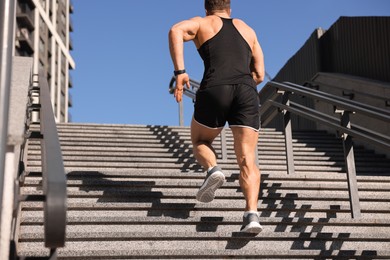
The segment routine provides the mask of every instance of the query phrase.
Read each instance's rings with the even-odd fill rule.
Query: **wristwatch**
[[[175,70],[174,72],[174,76],[175,76],[186,73],[186,70],[184,69],[182,70]]]

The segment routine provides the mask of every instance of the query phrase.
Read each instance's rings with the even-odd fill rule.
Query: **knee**
[[[253,156],[241,156],[237,158],[238,163],[241,170],[245,170],[254,171],[252,170],[257,167],[256,166]]]
[[[255,162],[253,157],[247,157],[243,156],[239,158],[238,157],[238,162],[240,170],[240,175],[239,179],[240,181],[240,185],[244,184],[245,183],[248,185],[253,185],[257,184],[260,180],[260,172]]]
[[[195,147],[198,148],[196,147],[204,146],[211,147],[211,145],[212,143],[208,141],[200,140],[196,140],[192,142],[194,147]]]

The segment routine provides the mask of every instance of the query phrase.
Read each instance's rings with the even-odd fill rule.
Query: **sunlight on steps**
[[[235,163],[232,134],[227,130],[228,160],[219,163],[226,175],[227,183],[218,190],[214,202],[205,204],[195,201],[195,193],[203,181],[204,173],[193,158],[188,127],[129,125],[59,124],[59,133],[68,183],[67,241],[65,248],[59,249],[59,259],[105,259],[174,258],[178,259],[265,258],[289,259],[322,257],[327,258],[348,258],[383,259],[390,258],[390,160],[362,147],[355,147],[358,186],[362,213],[362,219],[351,219],[344,162],[341,142],[332,135],[325,132],[293,132],[293,138],[296,174],[292,175],[287,174],[283,133],[270,129],[261,129],[259,143],[259,161],[262,177],[259,199],[260,219],[265,231],[256,236],[244,235],[238,232],[241,225],[244,203],[244,198],[238,184],[238,169]],[[49,254],[43,245],[43,202],[23,202],[22,207],[18,249],[18,254],[24,256],[41,256]],[[23,194],[42,194],[39,141],[30,140],[28,154],[28,169],[30,173],[22,190]],[[221,147],[216,139],[216,150],[219,155]]]

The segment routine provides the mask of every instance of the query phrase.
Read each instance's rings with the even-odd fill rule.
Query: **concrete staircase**
[[[59,250],[60,259],[201,259],[252,258],[300,259],[339,258],[390,259],[390,160],[361,148],[355,148],[359,192],[362,211],[362,219],[351,219],[341,142],[332,135],[322,132],[297,132],[293,133],[296,174],[290,177],[286,172],[285,148],[283,134],[272,129],[261,129],[259,144],[259,162],[262,172],[261,191],[259,202],[261,221],[265,231],[256,236],[242,234],[238,232],[242,223],[244,200],[238,184],[238,171],[233,153],[231,132],[227,130],[228,148],[228,161],[219,163],[227,176],[227,182],[217,193],[216,200],[205,205],[195,200],[195,194],[205,175],[192,157],[188,127],[79,124],[59,124],[59,132],[68,181],[68,222],[66,247]],[[49,255],[43,244],[43,221],[42,202],[23,202],[22,207],[18,244],[18,255],[35,257]],[[31,140],[28,155],[28,169],[30,173],[22,190],[23,194],[41,194],[40,149],[38,140]],[[217,139],[216,148],[219,153],[220,146]]]

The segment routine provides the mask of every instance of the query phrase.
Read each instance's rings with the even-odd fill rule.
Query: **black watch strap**
[[[184,69],[182,70],[175,70],[174,72],[174,76],[175,76],[186,73],[186,70]]]

